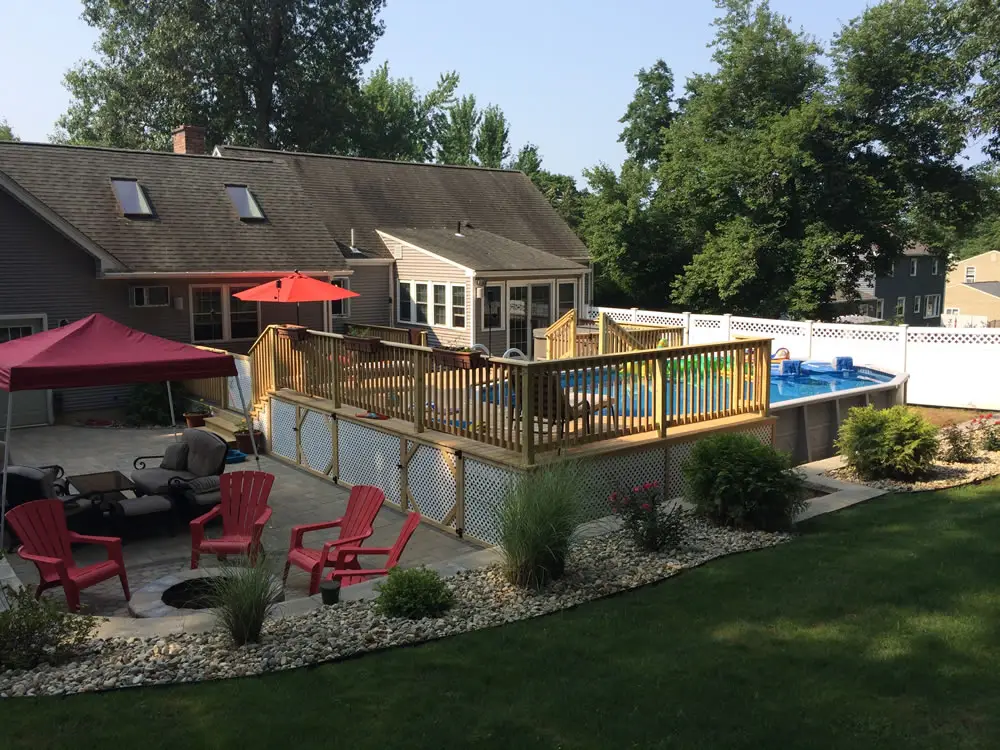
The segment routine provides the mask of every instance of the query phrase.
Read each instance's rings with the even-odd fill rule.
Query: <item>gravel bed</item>
[[[887,479],[866,481],[859,478],[855,472],[846,466],[829,471],[825,475],[841,480],[895,492],[913,492],[943,489],[982,481],[1000,475],[1000,452],[985,452],[978,455],[972,463],[959,463],[935,461],[928,476],[922,480],[909,482]]]
[[[31,671],[0,671],[0,697],[54,695],[249,676],[345,658],[365,652],[426,641],[552,613],[591,600],[661,580],[718,557],[773,546],[788,540],[790,535],[722,529],[691,518],[686,524],[688,533],[682,546],[668,552],[653,554],[640,551],[619,531],[581,541],[571,548],[565,576],[539,592],[526,591],[505,583],[498,565],[462,572],[445,581],[456,594],[456,604],[444,617],[412,621],[376,615],[371,601],[348,602],[321,608],[300,616],[279,618],[266,624],[263,642],[235,649],[222,631],[154,637],[116,638],[92,641],[74,660],[55,666],[43,665]]]

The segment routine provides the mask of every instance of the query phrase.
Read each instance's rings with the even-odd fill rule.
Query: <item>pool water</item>
[[[826,362],[804,362],[799,375],[779,375],[777,365],[772,365],[770,375],[770,400],[772,404],[805,397],[826,394],[889,382],[893,376],[866,368],[856,368],[838,371]],[[562,375],[561,384],[582,393],[616,393],[615,403],[617,415],[651,416],[654,408],[654,397],[651,389],[645,388],[640,389],[619,387],[617,372],[605,369],[569,372]],[[724,392],[702,392],[690,394],[694,411],[725,409],[729,396]],[[493,385],[482,392],[482,399],[490,403],[499,402],[516,408],[516,394],[510,394],[507,383]],[[685,388],[677,387],[669,395],[668,412],[680,414],[686,412],[687,393]],[[745,397],[752,396],[752,384],[747,384]],[[599,379],[595,388],[592,382],[595,377]]]

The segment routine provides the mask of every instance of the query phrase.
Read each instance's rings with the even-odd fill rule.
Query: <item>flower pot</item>
[[[263,433],[259,430],[254,430],[252,441],[250,432],[235,432],[234,436],[239,450],[248,456],[253,454],[253,443],[256,442],[258,455],[264,453],[264,446]]]
[[[308,330],[305,326],[293,325],[285,325],[277,328],[278,336],[295,342],[300,342],[306,339]]]
[[[433,348],[432,359],[438,364],[452,369],[465,370],[477,369],[486,366],[487,362],[480,351],[460,351],[451,349],[439,348]]]
[[[350,351],[364,353],[373,353],[380,339],[369,337],[360,337],[345,335],[343,338],[343,347],[346,351]]]
[[[204,426],[207,414],[200,412],[187,412],[183,414],[187,428],[195,428]]]

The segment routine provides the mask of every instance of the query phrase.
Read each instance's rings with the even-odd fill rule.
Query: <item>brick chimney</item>
[[[173,152],[177,154],[205,154],[205,137],[206,131],[204,127],[192,125],[182,125],[172,130],[173,148]]]

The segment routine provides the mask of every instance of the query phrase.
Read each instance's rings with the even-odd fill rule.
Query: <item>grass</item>
[[[254,679],[53,699],[22,699],[0,703],[0,727],[6,748],[250,748],[335,746],[357,748],[741,748],[960,749],[1000,747],[1000,482],[975,487],[907,496],[888,496],[810,523],[803,538],[775,549],[726,558],[655,586],[545,618],[321,667]]]

